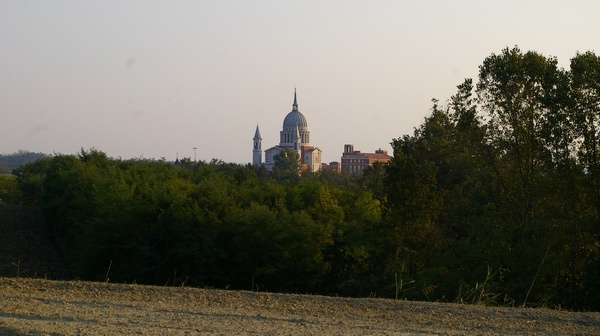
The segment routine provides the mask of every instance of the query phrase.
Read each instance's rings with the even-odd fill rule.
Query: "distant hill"
[[[42,153],[37,153],[21,150],[11,154],[0,154],[0,174],[10,174],[15,169],[30,162],[36,161],[43,158],[49,155]]]

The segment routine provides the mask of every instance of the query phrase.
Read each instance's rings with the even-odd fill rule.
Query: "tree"
[[[359,184],[365,187],[369,190],[373,192],[375,197],[382,202],[385,200],[385,192],[384,179],[386,172],[387,167],[387,163],[376,161],[373,165],[366,168],[359,177]]]
[[[417,129],[413,137],[407,136],[393,140],[392,144],[394,155],[386,170],[385,185],[386,194],[384,223],[377,234],[384,250],[380,252],[387,278],[398,276],[402,279],[415,279],[421,272],[427,268],[429,258],[437,248],[439,232],[436,227],[436,221],[441,207],[442,195],[437,187],[437,179],[438,169],[427,151],[424,151],[421,129]],[[424,282],[420,281],[415,286],[422,286]]]
[[[16,176],[7,174],[0,174],[0,202],[5,201],[13,201],[13,202],[18,200],[18,196],[19,194],[16,181]]]
[[[570,213],[571,219],[576,218],[563,232],[566,242],[564,250],[564,270],[561,274],[561,282],[564,286],[563,294],[564,300],[575,306],[581,305],[595,309],[599,308],[598,302],[592,298],[600,296],[599,270],[600,266],[600,119],[600,56],[588,51],[571,58],[570,71],[571,96],[573,100],[572,115],[575,125],[574,146],[577,150],[577,155],[580,165],[576,177],[568,180],[571,184],[571,197],[565,200],[572,199],[576,205]],[[590,204],[593,210],[584,208],[586,204]]]
[[[521,245],[525,246],[532,237],[539,217],[536,216],[537,209],[543,199],[540,189],[544,175],[543,168],[549,161],[548,143],[552,142],[547,136],[548,124],[551,120],[551,105],[557,89],[560,76],[556,58],[547,58],[535,52],[523,53],[516,47],[512,49],[505,48],[500,55],[493,54],[485,59],[480,69],[477,91],[480,103],[488,119],[488,141],[492,144],[494,152],[490,151],[488,158],[493,167],[507,205],[507,213],[520,234],[519,238]]]
[[[274,161],[273,174],[276,179],[295,181],[297,181],[300,174],[301,164],[300,157],[298,153],[290,149],[285,148],[281,150],[278,154],[274,156]]]
[[[593,195],[596,212],[600,215],[600,103],[600,57],[589,51],[582,54],[577,54],[571,61],[571,77],[572,95],[575,102],[574,111],[574,115],[577,127],[576,131],[576,135],[580,143],[578,155],[587,174],[589,184],[588,185],[592,195]]]

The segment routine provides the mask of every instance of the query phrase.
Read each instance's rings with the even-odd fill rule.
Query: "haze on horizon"
[[[71,154],[93,147],[112,157],[131,158],[193,158],[197,146],[197,160],[220,159],[227,162],[246,163],[252,160],[252,139],[257,123],[260,127],[263,149],[278,144],[283,119],[292,107],[294,89],[297,88],[299,109],[307,118],[312,144],[323,149],[323,162],[338,161],[345,143],[355,144],[355,149],[370,152],[380,147],[391,152],[391,140],[413,132],[430,110],[432,97],[445,102],[466,77],[476,79],[479,66],[487,56],[513,46],[558,58],[559,66],[566,68],[576,52],[600,51],[600,2],[594,0],[556,1],[480,1],[468,0],[446,1],[229,1],[114,1],[92,2],[52,1],[1,1],[0,9],[0,154],[8,154],[21,149],[35,152]]]

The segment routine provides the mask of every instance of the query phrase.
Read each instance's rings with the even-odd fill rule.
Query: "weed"
[[[20,275],[20,259],[17,263],[11,262],[11,264],[15,266],[17,270],[16,277],[18,278]]]
[[[108,267],[105,277],[104,282],[107,283],[108,283],[109,279],[109,275],[111,268],[112,264],[112,260],[111,260]]]
[[[483,305],[489,305],[494,303],[501,294],[497,294],[488,292],[489,289],[488,286],[492,279],[499,273],[500,269],[495,270],[490,266],[488,264],[486,277],[482,284],[476,283],[474,288],[470,289],[463,293],[463,285],[461,284],[459,288],[459,292],[454,302],[461,303],[465,303]],[[506,295],[505,298],[506,301]]]
[[[531,291],[538,276],[543,264],[544,264],[546,258],[550,249],[550,246],[549,246],[544,256],[541,261],[541,262],[533,279],[528,291],[527,292],[526,296],[522,305],[522,307],[525,307],[529,296]]]

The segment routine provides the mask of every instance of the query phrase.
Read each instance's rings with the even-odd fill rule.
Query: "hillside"
[[[496,308],[468,305],[398,301],[383,299],[356,299],[316,296],[199,289],[186,287],[164,287],[106,283],[53,281],[34,279],[0,278],[0,295],[2,302],[0,309],[0,335],[27,334],[43,335],[74,334],[99,335],[117,334],[168,335],[198,334],[241,335],[434,335],[522,334],[533,335],[600,335],[600,313],[577,313],[542,309]]]
[[[36,161],[48,156],[47,154],[41,153],[35,153],[23,150],[20,150],[11,154],[0,154],[0,174],[7,174],[12,173],[13,170],[30,162]]]

